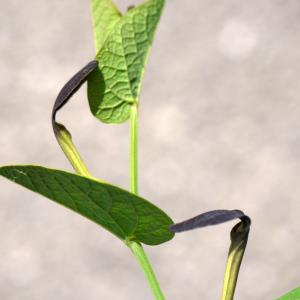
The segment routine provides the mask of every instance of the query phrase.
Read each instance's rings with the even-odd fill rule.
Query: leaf
[[[168,228],[173,222],[164,212],[146,200],[120,188],[88,178],[58,170],[50,169],[37,166],[5,166],[0,168],[0,175],[71,209],[100,225],[124,241],[137,240],[145,244],[151,245],[155,245],[163,243],[173,238],[174,234],[170,232]]]
[[[143,75],[147,57],[153,38],[164,4],[164,0],[150,0],[129,10],[115,25],[112,30],[108,35],[102,47],[95,58],[99,61],[99,66],[91,75],[88,79],[88,97],[91,110],[94,116],[106,123],[120,123],[126,121],[130,115],[130,109],[133,104],[137,105]]]
[[[283,296],[282,296],[276,300],[300,300],[300,287],[297,288],[291,291],[287,294]]]
[[[114,26],[121,18],[121,14],[118,10],[114,3],[110,0],[91,0],[92,17],[93,23],[94,35],[96,50],[97,53],[101,48],[107,36]]]

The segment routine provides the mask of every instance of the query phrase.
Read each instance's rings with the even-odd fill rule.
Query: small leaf
[[[121,18],[121,14],[118,10],[114,3],[110,0],[91,0],[92,16],[94,33],[96,52],[100,50],[107,36],[114,26]]]
[[[295,289],[286,294],[287,295],[282,296],[276,300],[300,300],[300,287],[299,287]]]
[[[125,121],[129,118],[131,105],[138,103],[138,96],[140,91],[141,83],[147,57],[155,31],[158,22],[164,5],[164,0],[150,0],[129,10],[115,25],[112,30],[108,35],[96,58],[99,62],[99,66],[88,79],[88,97],[91,110],[94,116],[106,123],[120,123]]]
[[[162,210],[142,198],[120,188],[88,178],[58,170],[35,166],[5,166],[0,168],[0,175],[5,177],[25,187],[67,207],[100,225],[124,241],[137,240],[145,244],[151,245],[155,245],[163,243],[173,238],[174,234],[170,232],[168,228],[173,222]]]

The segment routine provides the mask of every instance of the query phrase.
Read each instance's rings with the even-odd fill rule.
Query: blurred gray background
[[[166,210],[176,222],[205,211],[218,208],[243,210],[253,218],[253,225],[244,261],[241,269],[235,300],[273,299],[300,284],[300,184],[300,104],[300,4],[299,0],[254,0],[250,1],[168,0],[158,29],[145,76],[140,102],[140,142],[139,146],[140,180],[140,194]],[[0,242],[0,300],[47,300],[152,299],[152,295],[136,262],[127,248],[110,234],[89,221],[62,207],[1,178]],[[0,164],[38,164],[72,171],[52,133],[50,114],[54,100],[61,87],[77,70],[94,57],[94,52],[89,1],[53,0],[7,1],[1,0],[0,19],[0,87],[1,94],[0,125],[1,131]],[[181,234],[169,243],[156,247],[146,247],[167,299],[214,300],[220,296],[232,222],[221,226]],[[58,120],[65,124],[73,134],[74,141],[94,175],[128,189],[128,125],[106,125],[99,122],[90,114],[84,87],[58,116]],[[121,9],[140,1],[118,0]]]

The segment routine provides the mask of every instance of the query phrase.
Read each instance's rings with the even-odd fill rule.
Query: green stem
[[[131,106],[130,123],[130,191],[135,194],[138,194],[138,106],[136,103]],[[151,288],[156,300],[163,300],[165,299],[162,292],[149,260],[141,244],[135,241],[131,241],[127,244],[134,255],[137,259],[145,275],[150,287]]]
[[[131,108],[130,121],[130,191],[135,194],[138,194],[138,109],[137,104],[133,104]]]
[[[67,129],[61,124],[55,123],[55,134],[59,144],[68,159],[77,173],[90,178],[95,178],[90,173],[81,158],[74,144],[73,144],[71,135]],[[132,193],[137,194],[138,192],[138,118],[138,109],[136,104],[134,104],[131,109],[130,124],[130,189]],[[127,244],[138,261],[145,275],[152,290],[156,300],[163,300],[165,299],[160,288],[160,286],[153,271],[152,267],[141,244],[134,241],[129,241]]]
[[[131,241],[128,245],[134,255],[138,261],[145,275],[152,290],[156,300],[163,300],[165,299],[160,287],[160,286],[153,271],[152,267],[141,244],[137,242]]]

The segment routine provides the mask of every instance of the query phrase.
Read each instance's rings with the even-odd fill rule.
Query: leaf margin
[[[106,183],[100,182],[94,179],[60,170],[53,169],[39,166],[27,165],[15,165],[11,166],[0,166],[0,175],[26,188],[44,196],[51,200],[64,206],[78,213],[111,232],[126,243],[131,240],[136,240],[148,245],[158,245],[171,240],[174,236],[174,234],[170,232],[168,228],[173,222],[171,218],[161,209],[149,201],[139,196],[133,194],[119,187]],[[128,229],[123,236],[119,231],[118,234],[111,230],[94,218],[76,210],[69,206],[44,194],[29,187],[17,181],[18,177],[13,175],[9,176],[4,172],[6,171],[15,169],[19,175],[27,176],[24,170],[28,170],[31,168],[37,170],[43,170],[69,176],[76,182],[76,178],[79,180],[85,181],[102,188],[102,189],[106,187],[110,193],[113,189],[117,193],[125,195],[131,199],[132,203],[142,206],[138,207],[139,211],[138,216],[141,220],[137,220],[137,224],[131,234],[127,234],[131,231]],[[149,218],[149,212],[151,210],[159,216],[162,216],[162,219],[166,220],[164,225],[159,225],[157,229],[143,232],[143,224],[138,222],[145,221]],[[119,214],[119,218],[124,217]],[[146,207],[146,210],[142,210]],[[146,211],[148,207],[149,211]],[[142,213],[145,213],[143,217]],[[151,228],[153,229],[153,223]],[[121,207],[117,208],[117,210]]]

